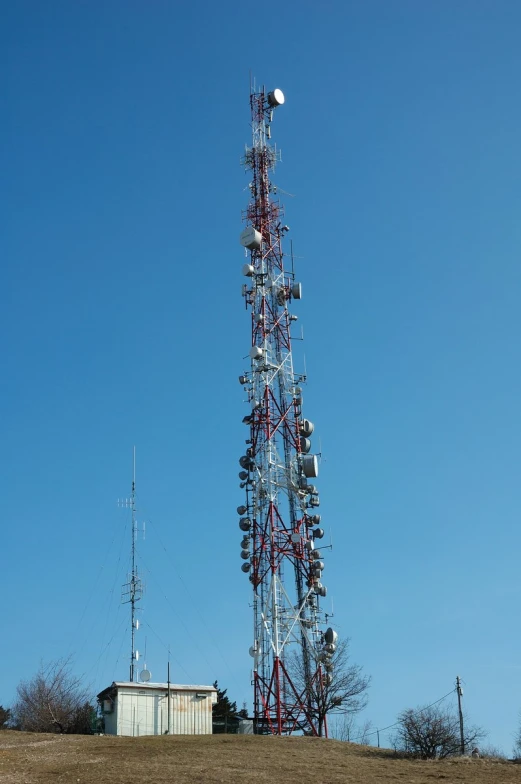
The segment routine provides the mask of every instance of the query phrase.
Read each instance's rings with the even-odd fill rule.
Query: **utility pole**
[[[465,755],[464,725],[461,699],[462,701],[463,691],[461,685],[461,681],[459,675],[456,678],[456,688],[458,700],[459,723],[460,725],[460,747],[461,755]]]
[[[170,681],[170,662],[168,659],[167,672],[167,717],[168,725],[167,734],[171,734],[171,704]]]

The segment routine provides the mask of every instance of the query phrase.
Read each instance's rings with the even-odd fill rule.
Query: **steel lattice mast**
[[[133,451],[133,475],[130,499],[126,499],[120,504],[131,509],[131,571],[128,577],[128,582],[122,586],[122,603],[130,603],[131,607],[131,642],[130,669],[129,678],[131,683],[137,680],[136,675],[137,663],[139,659],[139,653],[136,649],[135,644],[135,634],[140,625],[136,615],[137,610],[136,605],[141,599],[143,595],[143,584],[138,574],[136,555],[137,528],[136,511],[136,454],[134,446]]]
[[[283,212],[270,177],[280,154],[269,142],[274,109],[285,102],[281,90],[269,92],[252,88],[250,98],[253,141],[242,160],[251,177],[249,206],[242,216],[248,226],[239,238],[249,257],[242,270],[248,281],[242,288],[247,308],[251,310],[251,367],[240,379],[246,391],[251,410],[242,420],[249,428],[246,453],[241,457],[241,487],[246,488],[246,503],[238,508],[240,530],[244,532],[241,555],[253,589],[254,640],[250,652],[253,658],[254,715],[258,732],[281,734],[302,731],[318,734],[317,709],[325,679],[329,679],[336,632],[321,630],[320,598],[327,594],[321,580],[324,564],[314,542],[324,535],[315,508],[319,506],[318,490],[307,481],[318,475],[318,460],[311,452],[312,423],[302,416],[302,386],[305,376],[294,373],[290,329],[291,322],[297,318],[287,309],[301,297],[301,285],[284,268],[282,241],[288,227],[282,224]]]

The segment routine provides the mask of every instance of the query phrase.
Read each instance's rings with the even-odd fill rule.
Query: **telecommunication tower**
[[[325,535],[320,523],[318,489],[308,481],[318,476],[318,456],[312,452],[313,423],[303,416],[302,389],[307,377],[294,371],[290,327],[297,317],[289,309],[302,295],[302,285],[284,267],[283,238],[290,228],[283,223],[283,210],[270,176],[281,156],[270,142],[274,111],[286,101],[280,89],[269,92],[251,87],[250,94],[252,145],[246,148],[243,163],[250,175],[250,201],[242,217],[247,225],[240,237],[247,259],[242,271],[247,280],[242,289],[246,307],[251,311],[250,368],[238,378],[246,392],[250,410],[242,421],[248,428],[247,447],[239,462],[241,486],[246,492],[246,501],[237,510],[240,517],[242,570],[249,576],[253,591],[253,643],[249,651],[253,659],[254,718],[257,732],[281,735],[301,731],[318,734],[317,707],[324,685],[331,682],[332,661],[337,635],[332,629],[322,630],[323,618],[319,602],[327,593],[321,579],[325,564],[315,543]]]
[[[130,508],[131,512],[131,569],[126,582],[122,587],[122,603],[130,603],[131,613],[131,643],[130,666],[130,682],[137,680],[136,676],[139,653],[135,646],[136,638],[136,633],[139,628],[139,621],[137,617],[137,604],[143,597],[143,584],[138,574],[136,551],[138,528],[136,513],[136,451],[134,446],[133,451],[133,474],[130,498],[119,501],[119,505]],[[145,665],[144,672],[148,672]]]

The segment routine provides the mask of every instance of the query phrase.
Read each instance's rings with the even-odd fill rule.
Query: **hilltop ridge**
[[[2,731],[0,735],[0,780],[4,784],[48,784],[61,781],[76,784],[131,784],[145,781],[149,784],[181,783],[206,784],[247,782],[251,784],[300,784],[306,780],[318,784],[397,784],[432,784],[433,779],[445,780],[449,784],[505,784],[521,781],[521,766],[502,760],[459,758],[437,761],[422,761],[399,758],[390,750],[319,738],[217,735],[207,736],[152,736],[137,738],[106,736],[55,735]]]

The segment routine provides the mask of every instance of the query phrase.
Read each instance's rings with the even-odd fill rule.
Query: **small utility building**
[[[213,686],[168,684],[164,683],[113,682],[111,686],[99,693],[97,697],[103,717],[105,734],[131,736],[171,734],[212,734],[212,707],[217,701],[217,691]]]

